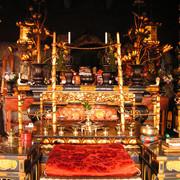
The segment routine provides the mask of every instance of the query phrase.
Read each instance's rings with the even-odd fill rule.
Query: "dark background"
[[[30,12],[28,10],[31,5],[33,6],[35,11],[37,12],[37,6],[43,15],[46,10],[47,16],[45,23],[45,25],[51,32],[56,31],[57,34],[65,34],[69,31],[71,31],[72,37],[72,42],[79,37],[84,34],[92,34],[98,36],[104,43],[104,32],[108,32],[114,34],[118,31],[122,35],[126,34],[128,30],[134,24],[132,11],[138,13],[138,7],[133,5],[134,0],[65,0],[48,0],[40,1],[39,6],[36,5],[37,0],[0,0],[0,18],[2,21],[0,24],[0,42],[16,42],[19,37],[19,27],[16,26],[16,22],[23,21],[30,16]],[[161,22],[162,24],[158,31],[158,38],[163,44],[166,43],[170,44],[175,47],[178,43],[178,0],[144,0],[145,4],[141,9],[140,13],[145,12],[150,19],[155,22]],[[110,2],[110,5],[107,3]]]
[[[121,37],[121,43],[124,44],[127,39],[123,37],[134,24],[134,17],[132,11],[141,14],[145,13],[148,18],[153,22],[157,22],[162,23],[162,26],[158,28],[158,39],[162,45],[169,44],[173,46],[173,50],[170,51],[174,58],[173,62],[176,67],[178,63],[177,60],[175,50],[178,45],[179,38],[178,36],[179,32],[178,15],[178,0],[144,0],[144,5],[140,8],[133,5],[135,0],[0,0],[0,18],[2,21],[0,24],[0,42],[16,42],[19,38],[19,27],[16,26],[16,22],[27,20],[31,15],[29,8],[31,5],[34,9],[34,13],[39,11],[42,15],[42,21],[46,14],[45,26],[51,33],[54,31],[59,35],[67,35],[69,30],[71,33],[71,41],[72,43],[84,35],[98,37],[100,41],[104,43],[105,39],[105,32],[109,32],[116,42],[116,32],[119,32]],[[98,51],[76,51],[70,51],[74,59],[74,68],[77,69],[80,65],[93,67],[96,66],[99,68],[99,59],[97,61]],[[49,44],[52,44],[52,38],[49,39]],[[98,44],[94,44],[95,48]]]

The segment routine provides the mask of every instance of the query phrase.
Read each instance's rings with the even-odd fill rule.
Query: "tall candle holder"
[[[71,59],[70,52],[70,48],[68,48],[68,54],[66,58],[66,67],[67,71],[65,72],[66,84],[64,85],[72,85],[73,73],[71,70],[72,68]]]
[[[109,81],[111,77],[111,72],[109,70],[108,58],[107,51],[107,47],[105,50],[105,60],[103,64],[103,70],[104,70],[102,74],[103,82],[102,86],[103,85],[109,85]]]
[[[39,63],[34,63],[33,65],[35,68],[35,73],[33,78],[35,85],[42,85],[44,82],[44,77],[42,72],[44,65],[45,64]]]

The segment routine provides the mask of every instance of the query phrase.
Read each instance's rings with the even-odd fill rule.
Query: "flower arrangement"
[[[15,82],[17,79],[17,77],[15,73],[13,72],[5,72],[5,74],[1,77],[3,78],[5,82]]]
[[[156,81],[163,82],[168,84],[173,81],[173,76],[171,74],[167,74],[166,72],[161,69],[159,69],[158,74],[159,77],[156,78]]]
[[[58,45],[56,57],[56,71],[67,71],[66,65],[69,57],[70,57],[67,47],[66,47],[64,42],[60,42]],[[50,61],[51,59],[51,51],[49,51],[45,53],[45,57],[44,57],[46,60],[45,59],[43,63],[46,64],[45,67],[46,68],[51,70],[52,66],[52,61]],[[49,48],[48,50],[50,50]]]

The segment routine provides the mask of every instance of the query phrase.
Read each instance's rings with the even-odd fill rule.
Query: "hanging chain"
[[[84,50],[88,50],[101,49],[105,49],[109,47],[115,47],[119,44],[114,44],[110,45],[101,47],[97,47],[87,48],[76,47],[63,45],[63,47],[69,48],[72,49]]]

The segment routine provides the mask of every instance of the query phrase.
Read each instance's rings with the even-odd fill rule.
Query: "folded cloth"
[[[54,146],[48,158],[45,169],[45,174],[49,176],[111,176],[126,177],[130,177],[137,174],[140,171],[136,167],[134,162],[129,155],[121,143],[111,143],[109,144],[78,145],[72,144],[59,144]]]

